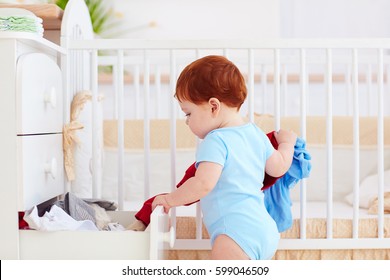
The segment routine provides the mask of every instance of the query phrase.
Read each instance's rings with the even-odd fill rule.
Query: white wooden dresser
[[[46,27],[44,18],[45,39],[32,34],[17,32],[0,32],[0,157],[0,216],[1,220],[0,241],[0,259],[28,259],[32,260],[65,259],[164,259],[168,246],[166,240],[173,242],[175,233],[169,225],[169,216],[163,213],[162,207],[156,208],[151,217],[150,230],[141,232],[131,231],[57,231],[19,230],[18,213],[29,210],[34,206],[62,195],[69,191],[69,183],[64,176],[63,159],[62,130],[64,123],[69,122],[69,96],[73,96],[74,92],[68,92],[74,78],[81,80],[83,89],[88,78],[78,75],[81,71],[84,76],[89,77],[90,60],[83,60],[87,67],[79,69],[80,64],[74,63],[78,58],[72,51],[66,52],[67,40],[63,42],[62,47],[58,46],[59,38],[71,39],[75,35],[88,34],[92,37],[92,27],[87,6],[83,0],[70,0],[63,14],[54,6],[17,6],[33,10],[38,17],[50,17]],[[134,220],[134,211],[107,211],[113,221],[126,226]],[[74,70],[73,77],[69,68]]]
[[[2,181],[0,185],[0,210],[2,221],[0,236],[0,259],[19,259],[19,245],[18,212],[27,210],[33,206],[64,193],[64,181],[62,139],[62,129],[64,122],[62,73],[58,63],[65,52],[62,48],[55,44],[34,34],[18,32],[1,32],[0,37],[0,119],[1,137],[0,154],[2,158],[0,162],[0,169]]]

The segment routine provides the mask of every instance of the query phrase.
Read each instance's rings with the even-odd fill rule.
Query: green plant
[[[115,17],[113,10],[107,5],[107,1],[99,0],[85,0],[87,7],[88,7],[93,29],[94,33],[99,35],[102,37],[110,37],[110,30],[118,26],[119,22]],[[55,3],[57,6],[64,10],[69,0],[56,0]]]

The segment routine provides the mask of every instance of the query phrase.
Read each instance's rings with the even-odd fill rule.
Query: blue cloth
[[[279,232],[282,232],[288,229],[292,226],[292,218],[291,209],[292,203],[290,197],[290,189],[295,186],[298,181],[303,178],[307,178],[309,176],[311,169],[311,157],[306,148],[306,143],[302,138],[298,138],[294,147],[294,153],[292,165],[283,177],[279,178],[273,186],[265,190],[264,191],[264,200],[265,206],[268,212],[275,221]]]

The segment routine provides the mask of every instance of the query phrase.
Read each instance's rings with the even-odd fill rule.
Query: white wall
[[[389,14],[390,8],[390,0],[280,0],[281,29],[280,33],[282,37],[309,38],[318,38],[331,37],[335,38],[346,37],[390,37],[390,18]]]
[[[300,38],[341,37],[390,37],[390,0],[384,0],[110,0],[113,4],[114,9],[124,15],[125,25],[134,30],[121,37],[140,38],[222,39],[229,38],[243,39],[248,38],[290,37]],[[153,28],[146,28],[149,22],[156,22],[157,26]]]
[[[126,25],[136,29],[132,32],[127,34],[126,37],[137,38],[164,38],[205,39],[221,39],[232,38],[236,39],[251,38],[278,37],[280,28],[279,24],[280,20],[279,15],[279,0],[169,0],[111,0],[114,4],[114,9],[124,14],[125,16]],[[158,25],[153,28],[143,28],[137,29],[137,27],[144,26],[153,21]]]

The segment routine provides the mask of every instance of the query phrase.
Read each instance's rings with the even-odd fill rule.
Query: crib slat
[[[261,78],[262,96],[262,114],[266,114],[267,112],[267,71],[266,64],[262,64],[261,69]]]
[[[140,102],[140,67],[139,65],[135,65],[134,68],[134,86],[135,102],[134,107],[136,120],[141,118],[140,107],[141,109]]]
[[[378,170],[378,238],[384,238],[384,77],[383,79],[384,71],[384,65],[383,67],[384,60],[383,53],[383,49],[378,49],[378,73],[377,77],[378,89],[378,105],[377,128],[377,134],[378,156],[377,160]]]
[[[280,128],[280,49],[274,49],[274,105],[275,125],[275,129],[277,132]]]
[[[155,73],[155,78],[156,96],[156,118],[159,119],[161,118],[161,71],[160,66],[156,66]]]
[[[386,97],[390,97],[390,63],[386,58],[386,75],[385,73],[386,80],[385,78],[386,83],[386,87],[384,89],[384,99],[386,95]],[[390,113],[390,110],[387,110],[390,106],[388,106],[384,108],[384,113],[387,117]]]
[[[300,121],[301,119],[300,128],[300,134],[303,139],[306,139],[307,128],[306,124],[307,110],[307,91],[308,81],[307,77],[306,60],[306,50],[301,48],[300,53],[300,91],[301,89],[300,96]]]
[[[250,122],[254,122],[254,73],[254,50],[249,48],[248,53],[248,102],[248,110],[249,118]]]
[[[306,103],[307,76],[306,67],[306,50],[301,48],[300,53],[300,85],[301,91],[300,98],[301,102],[300,107],[300,134],[302,139],[306,139],[306,113],[307,115],[306,108],[307,104]],[[300,239],[306,239],[306,204],[307,200],[306,195],[306,179],[302,179],[300,183],[300,233],[301,231]]]
[[[223,56],[224,56],[229,59],[229,50],[226,48],[224,48],[223,51]]]
[[[287,65],[285,64],[284,63],[282,67],[281,82],[281,104],[282,108],[281,112],[281,116],[286,116],[287,114],[287,94],[288,86],[287,88],[288,83],[287,74]]]
[[[199,201],[197,204],[196,202],[196,214],[195,212],[196,218],[196,231],[195,235],[197,240],[201,240],[202,238],[203,224],[203,220],[201,208]],[[200,53],[199,49],[196,49],[196,59],[199,59],[200,57]],[[227,49],[223,49],[223,54],[227,59],[228,54],[228,50]],[[196,141],[196,147],[198,147],[199,142],[200,144],[200,139],[196,136],[195,135]]]
[[[70,102],[71,102],[74,95],[77,92],[76,87],[76,81],[75,76],[77,72],[75,60],[76,60],[75,55],[76,50],[71,50],[69,53],[69,62],[67,67],[69,70],[68,69],[69,80],[70,84],[69,84]]]
[[[359,188],[360,178],[359,173],[360,169],[359,132],[359,111],[358,72],[358,52],[355,47],[352,51],[352,79],[353,101],[353,140],[354,162],[354,183],[353,187],[354,197],[353,226],[353,238],[358,238],[359,214]]]
[[[346,109],[347,115],[351,115],[352,98],[352,94],[351,77],[351,65],[349,64],[347,65],[346,82],[347,89],[346,104]]]
[[[78,51],[77,53],[78,69],[82,69],[80,70],[83,71],[83,51]],[[82,75],[77,75],[77,77],[78,91],[82,90],[84,85],[83,78],[82,80]],[[93,64],[92,61],[91,63]],[[83,73],[82,71],[81,73]],[[96,58],[97,60],[97,57]],[[92,80],[91,81],[92,83]]]
[[[117,111],[118,143],[118,206],[119,210],[124,210],[124,189],[125,185],[124,180],[124,73],[123,50],[118,50],[117,53],[116,69],[116,73],[115,80],[117,84],[116,91],[115,95],[117,96],[117,105],[116,103]]]
[[[196,205],[196,239],[200,240],[201,239],[202,239],[203,221],[202,213],[199,201]]]
[[[72,86],[73,84],[72,68],[71,62],[73,58],[72,51],[71,49],[66,56],[62,55],[61,58],[61,67],[63,82],[63,87],[64,103],[65,103],[63,115],[64,119],[64,123],[70,123],[70,106],[73,96]],[[69,180],[65,180],[65,187],[64,192],[71,192],[71,183]],[[68,40],[63,39],[62,44],[64,48],[68,48],[67,47]],[[4,134],[4,129],[3,132]]]
[[[150,60],[147,52],[145,49],[144,54],[144,70],[143,77],[144,75],[143,83],[144,93],[143,91],[144,97],[144,197],[146,201],[150,196],[150,173],[151,175],[150,168]]]
[[[174,98],[171,98],[170,107],[170,157],[171,163],[170,161],[171,181],[171,191],[175,190],[176,186],[176,104]],[[174,50],[170,50],[169,54],[170,66],[170,90],[173,94],[175,92],[176,82],[176,56]],[[173,208],[170,210],[171,214],[171,222],[174,229],[176,229],[176,208]]]
[[[113,109],[114,107],[112,118],[117,120],[118,118],[118,104],[119,106],[118,97],[118,85],[119,87],[118,81],[118,77],[117,70],[118,72],[118,67],[117,63],[113,63],[112,67],[113,85],[114,90],[113,97],[114,95],[112,106],[113,104]],[[99,61],[99,65],[101,65],[100,60]]]
[[[98,160],[99,162],[98,153],[98,133],[97,135],[98,127],[97,109],[98,87],[98,65],[97,58],[98,54],[96,50],[91,51],[91,81],[92,103],[92,147],[92,195],[95,199],[100,197],[101,181],[99,177],[99,167]]]
[[[370,62],[367,67],[368,67],[367,72],[367,109],[367,113],[370,117],[372,115],[371,104],[371,98],[373,98],[372,81],[372,65]]]
[[[326,68],[326,86],[327,96],[326,129],[326,134],[327,168],[327,238],[329,239],[333,238],[333,108],[332,104],[333,100],[333,67],[332,50],[327,48],[326,53],[326,61],[327,59]]]

